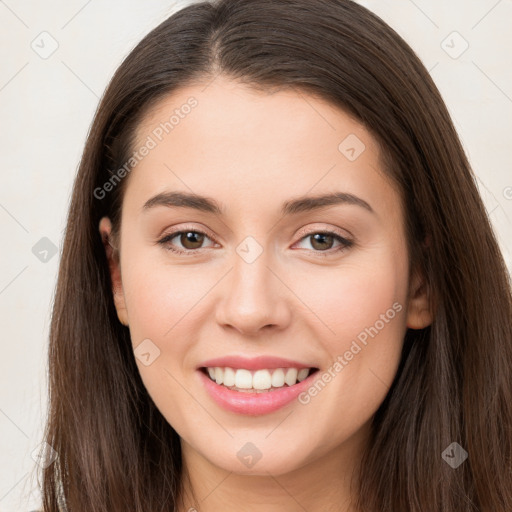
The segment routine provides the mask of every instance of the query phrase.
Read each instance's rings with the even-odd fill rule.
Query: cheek
[[[321,280],[309,279],[309,306],[322,318],[315,330],[316,336],[328,353],[330,361],[327,368],[322,369],[323,384],[310,388],[302,398],[302,402],[313,411],[318,410],[319,414],[311,413],[307,416],[312,428],[320,430],[327,425],[341,425],[337,434],[340,438],[349,436],[375,413],[385,397],[398,369],[406,327],[405,300],[406,278],[391,260],[381,259],[379,266],[346,268],[342,271],[330,274],[328,279]]]
[[[323,274],[317,273],[301,280],[301,288],[298,294],[319,318],[321,323],[309,312],[304,313],[315,325],[316,338],[320,340],[329,357],[331,364],[325,377],[332,380],[324,397],[345,412],[353,414],[355,418],[364,417],[375,411],[385,396],[398,368],[406,327],[406,301],[407,279],[406,255],[404,251],[399,253],[382,249],[366,257],[357,258],[357,263],[344,265]]]
[[[133,347],[137,356],[137,347],[150,340],[157,348],[158,356],[147,366],[136,356],[136,361],[142,381],[157,406],[170,423],[179,425],[183,418],[185,409],[167,407],[173,403],[185,403],[191,398],[183,388],[183,373],[187,360],[187,354],[193,341],[199,320],[196,315],[200,311],[201,299],[212,284],[198,278],[191,267],[151,263],[149,258],[140,256],[127,263],[123,275],[123,286],[129,318],[129,328]]]
[[[172,338],[173,333],[181,328],[181,326],[190,322],[194,315],[194,311],[200,304],[200,300],[214,283],[214,273],[205,271],[195,272],[192,266],[167,264],[161,260],[156,262],[149,258],[142,257],[134,259],[134,265],[127,264],[127,271],[123,273],[123,285],[130,322],[130,326],[133,330],[135,343],[137,336],[152,337],[162,340]]]
[[[381,316],[392,317],[393,321],[386,324],[386,331],[390,325],[403,323],[403,315],[396,315],[401,311],[405,311],[406,288],[407,282],[406,269],[391,255],[380,254],[378,258],[359,259],[357,264],[349,264],[323,269],[317,272],[305,272],[303,278],[296,280],[295,292],[318,318],[321,323],[318,330],[323,329],[324,334],[322,338],[329,341],[330,352],[334,355],[344,348],[346,343],[355,338],[377,322],[379,328]]]

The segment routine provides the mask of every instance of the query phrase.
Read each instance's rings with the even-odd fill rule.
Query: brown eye
[[[162,246],[171,251],[179,254],[194,253],[204,248],[212,247],[212,243],[208,246],[204,246],[205,241],[213,242],[209,236],[201,231],[195,229],[193,230],[186,230],[176,231],[167,235],[157,242]]]
[[[354,242],[345,238],[334,232],[328,232],[319,231],[315,232],[311,232],[301,238],[300,243],[308,242],[309,249],[318,255],[324,256],[331,255],[334,253],[341,252],[353,246]]]
[[[192,250],[200,248],[204,240],[204,234],[198,232],[190,231],[180,233],[180,242],[184,248]]]
[[[311,244],[313,248],[320,250],[327,250],[333,247],[334,240],[334,236],[330,234],[317,233],[313,235],[309,235],[312,241]]]

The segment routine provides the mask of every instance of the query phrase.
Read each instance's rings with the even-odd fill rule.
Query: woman
[[[50,335],[50,407],[45,440],[59,455],[43,472],[44,510],[149,511],[285,510],[491,512],[512,511],[512,305],[509,277],[465,155],[444,104],[430,76],[408,45],[389,27],[365,8],[346,0],[225,0],[195,4],[179,11],[146,36],[117,70],[96,113],[74,186],[59,275]]]

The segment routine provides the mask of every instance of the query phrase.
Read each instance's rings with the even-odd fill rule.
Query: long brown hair
[[[323,97],[357,118],[382,145],[384,169],[398,186],[406,208],[407,239],[411,268],[423,271],[436,318],[428,328],[407,331],[400,365],[392,386],[373,419],[372,435],[361,466],[358,506],[364,512],[470,512],[511,512],[512,504],[512,306],[510,278],[468,162],[442,98],[430,76],[410,47],[384,21],[351,0],[223,0],[193,4],[172,15],[146,36],[121,64],[104,94],[92,124],[74,186],[63,247],[51,325],[49,355],[49,406],[45,440],[59,455],[42,473],[44,511],[100,512],[128,510],[140,512],[177,511],[183,475],[179,437],[157,409],[143,385],[134,358],[128,329],[119,323],[113,301],[108,265],[98,227],[101,216],[108,215],[118,231],[125,178],[106,195],[97,192],[131,156],[136,125],[156,102],[179,87],[222,74],[257,89],[292,88]],[[468,459],[454,470],[441,455],[455,441],[468,452]]]

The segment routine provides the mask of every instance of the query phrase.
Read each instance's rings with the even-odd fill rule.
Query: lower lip
[[[277,390],[260,393],[241,392],[229,389],[211,380],[202,370],[197,370],[207,391],[216,403],[225,409],[239,414],[252,415],[261,415],[273,412],[283,407],[294,400],[298,395],[310,386],[318,371],[316,371],[303,380],[292,386],[285,386]]]

